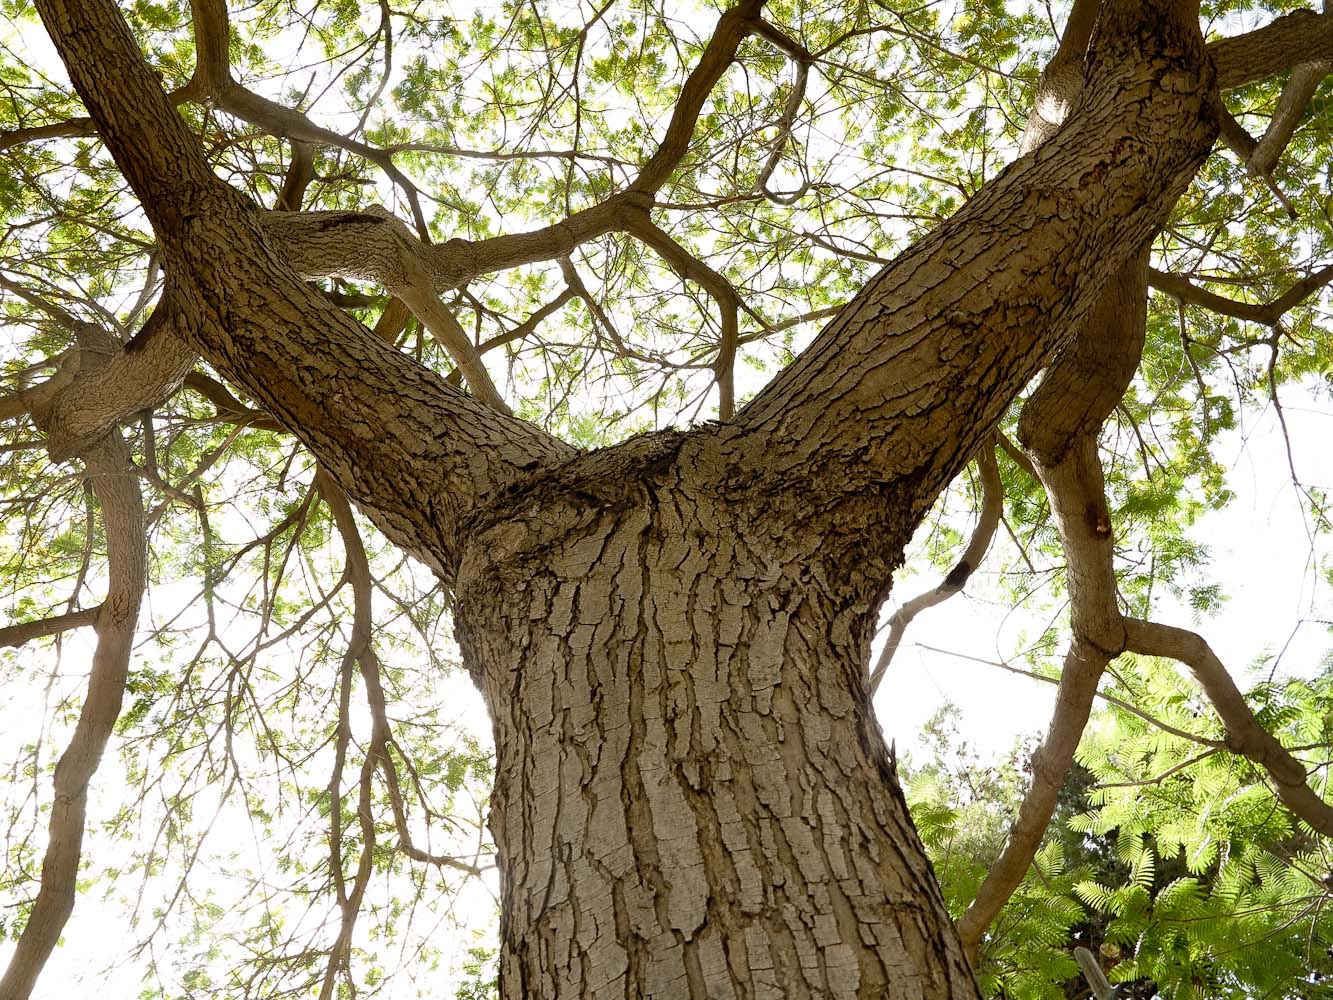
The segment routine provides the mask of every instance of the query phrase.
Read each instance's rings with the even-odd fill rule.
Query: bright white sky
[[[1207,545],[1212,555],[1209,577],[1221,581],[1228,599],[1220,614],[1202,619],[1188,606],[1162,609],[1159,619],[1199,630],[1245,689],[1251,666],[1261,661],[1265,677],[1277,656],[1278,673],[1306,677],[1317,673],[1330,649],[1328,622],[1333,621],[1333,597],[1318,571],[1303,511],[1294,487],[1275,410],[1242,413],[1241,428],[1229,435],[1219,453],[1231,459],[1228,480],[1237,497],[1225,510],[1205,515],[1190,534]],[[903,749],[917,748],[921,725],[946,699],[961,708],[965,730],[984,757],[1000,755],[1010,748],[1018,735],[1045,731],[1056,689],[1051,685],[1021,678],[962,656],[994,661],[1013,657],[1021,648],[1022,636],[1039,634],[1045,620],[967,596],[967,592],[921,614],[912,624],[874,703],[886,733]],[[1333,438],[1333,416],[1294,388],[1284,393],[1284,410],[1291,433],[1293,461],[1301,482],[1308,487],[1333,488],[1333,461],[1326,443]],[[938,584],[937,576],[899,576],[891,605]],[[985,562],[971,587],[985,592]],[[919,648],[918,644],[964,655],[950,656]],[[1326,542],[1314,550],[1322,557]]]

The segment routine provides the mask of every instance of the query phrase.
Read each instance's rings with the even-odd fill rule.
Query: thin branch
[[[734,287],[726,277],[692,254],[659,227],[644,213],[629,217],[628,231],[654,250],[681,279],[691,281],[702,287],[717,304],[721,331],[714,369],[719,388],[719,418],[729,420],[735,413],[734,368],[739,336],[739,311],[745,307]]]
[[[889,619],[889,634],[869,680],[870,694],[875,694],[900,644],[907,627],[920,612],[937,605],[963,590],[971,574],[980,564],[989,548],[1003,511],[1003,489],[995,457],[995,442],[992,437],[978,451],[976,457],[981,488],[981,501],[977,524],[962,557],[939,585],[903,603]]]
[[[1183,277],[1154,269],[1149,270],[1149,280],[1153,287],[1170,295],[1182,302],[1235,318],[1271,327],[1279,322],[1286,313],[1323,288],[1333,282],[1333,263],[1296,282],[1285,292],[1277,298],[1265,303],[1247,303],[1217,294],[1195,284]]]
[[[1135,716],[1150,725],[1166,733],[1206,747],[1218,749],[1227,749],[1226,744],[1179,728],[1146,712],[1132,703],[1098,690],[1097,699]],[[910,645],[915,648],[997,668],[1015,675],[1057,686],[1060,682],[1059,678],[1016,666],[1004,661],[992,660],[917,642]]]

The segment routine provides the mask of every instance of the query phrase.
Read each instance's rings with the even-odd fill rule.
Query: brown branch
[[[1114,1000],[1116,994],[1092,952],[1085,947],[1079,946],[1074,949],[1074,956],[1084,977],[1092,991],[1093,1000]]]
[[[1043,70],[1020,145],[1020,151],[1024,153],[1036,148],[1048,139],[1060,125],[1083,87],[1083,63],[1102,0],[1075,0],[1056,52]]]
[[[271,134],[298,142],[318,144],[344,149],[374,164],[401,189],[411,209],[418,233],[424,239],[429,240],[429,229],[420,205],[419,189],[394,163],[392,152],[345,136],[317,125],[301,112],[281,105],[251,91],[232,77],[228,55],[229,24],[225,0],[191,0],[197,56],[195,72],[178,98],[212,102],[214,106]]]
[[[567,288],[572,297],[578,297],[584,304],[596,325],[602,329],[610,340],[616,353],[622,356],[627,357],[634,353],[624,341],[611,317],[585,284],[572,259],[564,256],[559,263]]]
[[[13,624],[0,629],[0,647],[18,647],[34,639],[59,634],[69,630],[96,624],[101,611],[101,604],[95,607],[76,610],[34,621]]]
[[[4,152],[16,146],[29,142],[53,138],[71,138],[96,136],[95,124],[91,118],[80,117],[74,119],[37,126],[22,127],[5,132],[0,132],[0,152]]]
[[[966,953],[975,960],[984,933],[1026,875],[1048,826],[1088,720],[1104,668],[1124,647],[1124,626],[1118,603],[1112,528],[1097,441],[1103,422],[1119,402],[1138,365],[1146,330],[1146,284],[1148,251],[1146,245],[1117,271],[1083,324],[1075,328],[1074,339],[1049,369],[1020,412],[1019,435],[1048,495],[1066,559],[1071,608],[1071,642],[1066,653],[1048,732],[1032,758],[1030,783],[1007,840],[957,926]]]
[[[373,869],[376,834],[372,809],[373,776],[385,757],[390,736],[378,676],[378,663],[372,640],[372,581],[367,556],[347,498],[327,473],[318,471],[314,485],[331,512],[344,547],[347,575],[353,594],[352,628],[341,666],[340,704],[336,759],[331,780],[330,855],[340,911],[339,933],[331,948],[320,992],[320,1000],[329,1000],[334,994],[337,973],[349,971],[352,936]],[[351,733],[347,701],[350,693],[351,670],[358,667],[372,705],[372,735],[359,773],[357,815],[361,833],[361,849],[351,891],[346,892],[341,857],[341,772]]]
[[[992,438],[977,451],[976,459],[981,487],[981,501],[977,524],[959,561],[939,585],[903,603],[889,619],[889,635],[869,678],[869,689],[872,697],[877,690],[900,645],[906,629],[920,612],[937,605],[963,590],[970,576],[980,564],[989,548],[1003,511],[1003,489],[995,457],[995,444]]]
[[[1293,69],[1279,98],[1278,105],[1263,135],[1252,154],[1250,164],[1259,174],[1267,176],[1274,168],[1281,154],[1287,147],[1303,114],[1320,83],[1333,67],[1333,62],[1322,60],[1302,64]]]
[[[710,40],[694,69],[687,78],[676,101],[669,123],[657,150],[644,165],[629,190],[640,193],[654,194],[663,186],[687,151],[699,114],[717,82],[733,62],[739,44],[753,29],[753,22],[763,7],[765,0],[742,0],[720,16]]]
[[[309,143],[297,140],[291,142],[292,157],[285,175],[283,185],[276,200],[275,208],[284,211],[299,211],[303,200],[305,192],[314,177],[314,147]]]
[[[1032,479],[1039,480],[1039,475],[1035,466],[1028,455],[1001,431],[997,430],[995,436],[999,447],[1012,462]]]
[[[1206,47],[1217,70],[1219,88],[1226,90],[1279,74],[1302,63],[1333,59],[1333,16],[1321,15],[1311,10],[1299,10],[1277,18],[1264,27],[1235,37],[1214,41]]]
[[[727,278],[693,255],[658,226],[644,213],[627,217],[627,230],[654,250],[682,280],[689,280],[701,286],[717,304],[721,331],[714,370],[719,388],[719,419],[728,421],[735,413],[734,366],[738,347],[739,313],[743,304],[733,285]]]
[[[199,371],[193,371],[183,380],[183,386],[196,392],[214,405],[218,419],[258,429],[283,432],[285,428],[263,412],[248,407],[234,396],[228,388],[215,379]]]
[[[766,21],[760,20],[755,27],[755,34],[768,40],[791,59],[794,69],[792,87],[776,125],[776,133],[770,144],[769,156],[756,177],[752,189],[781,204],[793,204],[809,186],[805,185],[794,195],[777,196],[769,190],[768,184],[787,147],[792,141],[792,132],[796,118],[806,94],[810,67],[815,58],[806,48]]]
[[[1149,251],[1146,245],[1108,281],[1078,337],[1051,366],[1022,409],[1018,428],[1019,440],[1037,467],[1056,466],[1062,461],[1064,451],[1085,436],[1095,436],[1120,401],[1137,368],[1146,329],[1146,305]],[[1099,494],[1087,500],[1104,511],[1106,502]]]
[[[1183,277],[1154,269],[1149,270],[1149,280],[1153,287],[1174,297],[1183,303],[1207,309],[1214,312],[1270,327],[1278,323],[1286,313],[1326,286],[1333,282],[1333,263],[1294,283],[1289,289],[1277,298],[1265,303],[1247,303],[1214,293],[1191,282]]]
[[[215,177],[194,135],[167,102],[114,2],[93,0],[75,5],[39,0],[45,24],[99,130],[159,237],[169,299],[178,293],[190,309],[188,331],[219,372],[300,437],[388,536],[446,578],[452,578],[462,543],[460,520],[484,496],[574,454],[575,450],[530,423],[502,416],[377,339],[301,282],[277,260],[256,227],[257,213],[251,202]],[[393,419],[384,420],[383,399],[399,400]]]
[[[578,295],[577,290],[567,285],[554,299],[538,308],[523,321],[511,329],[488,339],[481,344],[479,351],[483,354],[495,348],[514,341],[523,339],[535,332],[542,322]]]
[[[388,748],[393,742],[379,662],[373,648],[369,627],[372,606],[371,575],[363,543],[347,498],[325,472],[316,475],[315,486],[332,514],[346,553],[346,574],[352,586],[354,601],[353,630],[344,659],[344,668],[349,669],[353,658],[359,667],[372,720],[372,734],[361,776],[362,800],[357,808],[362,824],[363,845],[373,845],[373,828],[367,829],[370,805],[366,792],[371,780],[370,765],[378,767],[386,781],[399,840],[399,850],[414,860],[455,869],[473,875],[480,874],[480,869],[450,857],[434,855],[415,846],[409,830],[400,788]],[[343,910],[343,929],[333,955],[338,955],[344,942],[348,943],[361,895],[364,891],[363,880],[358,870],[352,894],[346,895]],[[363,851],[363,863],[368,855]]]
[[[448,353],[461,372],[472,394],[487,406],[506,415],[513,414],[486,368],[479,351],[452,313],[433,290],[415,283],[391,288],[390,292],[404,303]]]
[[[1307,106],[1322,79],[1328,74],[1333,63],[1325,60],[1300,64],[1292,72],[1279,98],[1278,105],[1261,139],[1257,140],[1224,108],[1220,135],[1224,143],[1235,152],[1247,171],[1267,187],[1292,219],[1298,218],[1298,212],[1271,175],[1282,152],[1286,149]]]
[[[386,305],[372,330],[375,336],[389,344],[396,344],[406,325],[407,320],[411,315],[411,311],[398,297],[390,297]]]
[[[566,255],[578,244],[623,227],[625,217],[642,211],[682,157],[705,99],[735,56],[735,52],[761,2],[748,0],[721,17],[717,30],[687,80],[662,142],[630,189],[543,229],[473,242],[454,240],[436,247],[419,240],[386,212],[270,213],[260,219],[268,239],[304,277],[355,276],[378,281],[410,305],[452,355],[478,399],[492,409],[508,412],[476,349],[434,294],[484,273]],[[327,142],[357,151],[383,166],[379,152],[310,126],[302,116],[255,96],[230,80],[226,54],[227,27],[225,6],[214,0],[197,0],[193,5],[199,58],[193,78],[172,100],[214,98],[219,106],[240,117],[255,116],[295,141],[292,167],[281,203],[287,206],[301,157],[300,142]],[[69,417],[75,426],[54,435],[60,455],[130,412],[154,404],[175,388],[193,360],[193,350],[161,341],[174,340],[163,335],[148,341],[156,349],[110,383],[120,389],[98,394],[98,407],[71,407]],[[205,186],[212,178],[192,167],[175,180]],[[141,142],[132,131],[119,135],[114,127],[105,137],[110,145]],[[174,199],[164,193],[161,198],[139,191],[146,204],[167,205]],[[167,172],[186,161],[178,156],[156,166]],[[154,225],[172,224],[173,213],[166,213]],[[177,147],[190,144],[185,135],[174,136]]]
[[[1129,702],[1099,690],[1096,694],[1096,698],[1142,720],[1148,724],[1170,735],[1213,749],[1226,749],[1226,744],[1176,727],[1154,716]],[[1046,675],[1035,671],[1015,666],[1008,662],[988,659],[917,642],[911,645],[915,648],[997,668],[1012,674],[1055,686],[1060,685],[1060,678]]]
[[[1295,815],[1325,836],[1333,836],[1333,808],[1309,787],[1307,770],[1280,742],[1259,723],[1225,666],[1205,640],[1195,632],[1159,623],[1126,618],[1126,648],[1139,654],[1172,659],[1187,665],[1218,713],[1225,727],[1227,747],[1264,768],[1272,779],[1277,796]]]
[[[1065,450],[1060,463],[1052,467],[1038,466],[1055,514],[1067,560],[1073,616],[1073,636],[1065,656],[1050,724],[1042,743],[1032,757],[1030,783],[1007,840],[957,926],[965,950],[975,962],[982,936],[1024,877],[1048,827],[1077,746],[1087,723],[1102,673],[1123,642],[1121,620],[1118,612],[1110,526],[1087,516],[1093,497],[1105,506],[1100,462],[1094,436],[1083,434]]]

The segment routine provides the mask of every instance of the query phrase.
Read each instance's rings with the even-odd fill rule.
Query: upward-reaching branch
[[[1210,148],[1217,129],[1219,102],[1193,11],[1186,4],[1128,2],[1104,10],[1088,61],[1086,86],[1063,128],[1039,149],[1015,162],[942,226],[880,273],[798,359],[751,402],[725,433],[748,471],[766,481],[801,479],[792,488],[823,490],[829,511],[838,499],[900,489],[896,513],[909,526],[957,471],[1012,397],[1092,310],[1105,283],[1155,235]]]
[[[49,836],[42,863],[40,888],[0,983],[0,1000],[26,1000],[60,936],[74,905],[85,830],[89,787],[120,713],[141,601],[147,581],[146,528],[143,501],[128,446],[118,430],[90,444],[80,455],[101,511],[107,546],[107,595],[96,612],[97,643],[92,658],[86,695],[73,733],[53,775],[54,792],[48,824]],[[90,359],[107,350],[111,337],[86,324],[79,331],[81,354]]]
[[[489,441],[481,411],[450,387],[435,386],[424,371],[381,350],[365,353],[350,321],[288,284],[285,296],[263,301],[275,275],[257,277],[273,263],[254,238],[255,225],[288,266],[305,278],[332,275],[365,277],[409,295],[454,353],[482,403],[504,407],[471,345],[432,307],[435,293],[481,274],[565,255],[583,242],[625,226],[627,218],[641,216],[683,155],[706,98],[732,61],[763,0],[747,0],[725,13],[686,82],[661,142],[630,189],[545,228],[472,242],[458,239],[433,246],[411,238],[382,213],[248,213],[213,179],[187,130],[164,102],[111,3],[98,3],[71,12],[58,3],[40,8],[103,135],[167,245],[194,248],[194,264],[176,269],[181,280],[196,267],[205,280],[195,305],[232,301],[208,322],[169,298],[158,309],[174,316],[171,326],[289,425],[303,425],[293,403],[361,428],[356,442],[327,440],[329,469],[395,539],[439,569],[453,557],[432,529],[393,516],[394,464],[407,458],[440,469],[420,483],[406,482],[425,508],[443,508],[448,523],[479,496],[523,469],[572,452],[539,431],[518,422],[502,423],[499,438]],[[82,419],[58,440],[72,442],[94,435],[123,415],[155,403],[178,384],[194,355],[163,330],[141,341],[142,352],[117,365],[134,373],[100,395],[95,420]],[[199,62],[185,97],[236,91],[227,66],[225,9],[209,0],[194,4]],[[385,437],[375,427],[377,409],[402,384],[417,416]],[[221,260],[206,248],[216,238],[232,245],[246,291],[234,297],[206,272],[225,278]],[[320,357],[345,386],[336,391],[318,371],[300,380],[301,358]],[[364,461],[396,440],[405,446],[377,472]],[[89,23],[100,27],[77,40],[70,32]],[[452,471],[463,471],[453,489],[444,487]],[[104,70],[115,76],[117,87],[103,86]],[[254,336],[252,351],[233,338]],[[284,330],[296,330],[296,342],[285,342]],[[313,142],[328,137],[299,132]],[[317,445],[307,429],[306,444]]]
[[[272,255],[258,226],[255,207],[212,175],[197,141],[167,101],[111,0],[91,0],[80,4],[44,2],[38,7],[78,90],[159,237],[167,275],[166,300],[186,318],[183,328],[222,373],[239,383],[318,454],[345,489],[363,505],[383,530],[447,578],[452,572],[457,554],[459,519],[482,498],[534,469],[572,454],[572,450],[530,424],[500,415],[373,337],[304,284]],[[382,404],[390,398],[400,404],[386,420]]]

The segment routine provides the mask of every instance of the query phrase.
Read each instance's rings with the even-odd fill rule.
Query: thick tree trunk
[[[491,822],[503,870],[502,984],[505,998],[976,997],[978,993],[908,814],[870,708],[864,680],[871,621],[863,590],[883,585],[879,569],[838,574],[821,565],[817,539],[776,539],[762,529],[763,510],[700,486],[717,478],[701,435],[645,439],[583,459],[479,523],[459,569],[457,614],[464,650],[493,711],[498,761]]]

